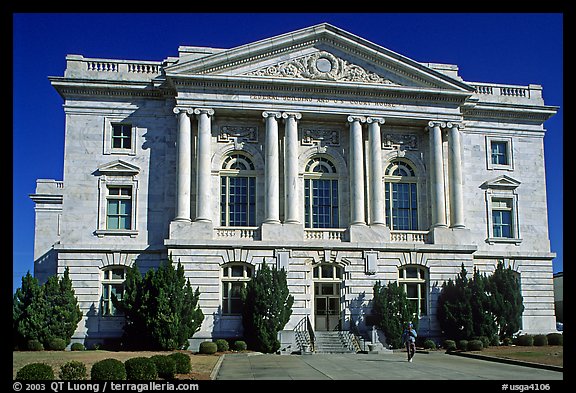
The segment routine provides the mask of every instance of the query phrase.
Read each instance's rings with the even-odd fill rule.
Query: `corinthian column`
[[[445,194],[445,188],[443,171],[442,148],[442,139],[441,128],[445,128],[445,123],[441,122],[430,121],[428,125],[430,149],[430,176],[431,188],[432,210],[432,223],[431,227],[446,227]]]
[[[364,193],[364,168],[362,132],[362,123],[366,122],[366,118],[362,116],[348,116],[347,120],[350,124],[350,141],[349,152],[350,160],[349,164],[350,170],[350,217],[350,225],[359,225],[366,224],[365,218]]]
[[[214,113],[214,109],[197,108],[193,112],[197,115],[198,121],[197,163],[197,174],[196,189],[197,193],[196,208],[196,217],[195,221],[211,221],[211,201],[212,197],[211,186],[211,172],[210,168],[211,152],[211,117]]]
[[[370,157],[369,166],[370,188],[370,225],[385,225],[384,208],[384,191],[382,183],[382,162],[381,151],[382,147],[381,140],[380,124],[384,124],[385,120],[383,118],[367,117],[369,137]]]
[[[285,161],[284,165],[285,177],[285,182],[284,186],[285,192],[285,223],[299,223],[299,202],[300,200],[297,187],[298,181],[298,137],[297,120],[301,119],[301,113],[296,113],[284,112],[281,117],[285,119]]]
[[[465,228],[464,223],[462,181],[462,166],[460,136],[459,128],[462,128],[462,125],[457,123],[447,123],[448,130],[449,164],[449,180],[450,196],[451,228]]]
[[[176,197],[176,221],[191,221],[191,165],[192,156],[191,145],[191,122],[189,116],[193,113],[191,109],[180,108],[176,107],[172,111],[178,115],[177,152],[177,166],[176,170],[177,174]]]
[[[261,114],[266,120],[265,157],[265,214],[264,223],[280,223],[279,216],[279,149],[278,126],[277,119],[281,117],[280,112],[272,112],[266,111]]]

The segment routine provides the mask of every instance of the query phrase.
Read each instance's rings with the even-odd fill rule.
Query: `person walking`
[[[414,357],[415,351],[415,340],[417,336],[416,330],[414,328],[412,322],[408,322],[403,332],[402,337],[402,343],[406,346],[407,352],[408,361],[412,363],[412,358]]]

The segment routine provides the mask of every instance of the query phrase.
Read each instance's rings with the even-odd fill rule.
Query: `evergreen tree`
[[[472,313],[473,335],[476,336],[484,336],[491,338],[497,334],[497,329],[492,304],[492,294],[489,290],[488,278],[484,274],[480,274],[478,270],[474,267],[474,274],[472,279],[468,282],[471,297],[470,300]]]
[[[492,306],[498,327],[498,334],[501,339],[510,337],[520,329],[522,314],[524,310],[523,300],[519,281],[516,275],[510,267],[504,268],[503,262],[498,262],[495,272],[490,276],[488,285],[492,294],[491,298],[492,302]]]
[[[22,279],[22,283],[21,287],[17,289],[13,297],[13,335],[14,345],[21,349],[25,349],[28,340],[40,340],[41,332],[45,325],[44,314],[45,306],[41,294],[41,287],[37,279],[31,275],[29,271]]]
[[[187,347],[189,338],[200,329],[204,316],[198,304],[200,294],[198,289],[194,291],[185,276],[183,267],[179,261],[175,270],[171,256],[168,261],[160,266],[157,271],[149,270],[143,278],[136,266],[128,269],[125,282],[123,299],[119,300],[113,295],[113,301],[118,310],[125,315],[125,323],[123,340],[127,347],[135,349],[173,350]]]
[[[382,286],[379,280],[373,287],[374,294],[372,306],[372,311],[375,316],[375,325],[384,332],[388,344],[395,348],[400,348],[402,345],[401,337],[405,323],[412,322],[416,330],[418,326],[417,309],[409,302],[403,289],[395,282],[389,282],[387,286]]]
[[[278,332],[284,328],[290,317],[294,300],[293,296],[289,294],[285,269],[278,270],[274,265],[271,270],[264,262],[254,276],[247,284],[242,293],[242,297],[244,305],[242,314],[245,340],[250,348],[265,353],[274,353],[281,347],[277,337]]]
[[[438,298],[437,318],[441,328],[445,336],[455,340],[467,339],[472,336],[474,331],[471,301],[472,296],[470,288],[468,284],[467,272],[462,262],[460,274],[454,280],[450,279],[442,284],[442,289]]]

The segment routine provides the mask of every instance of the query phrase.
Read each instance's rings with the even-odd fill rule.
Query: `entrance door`
[[[340,318],[340,287],[339,283],[332,283],[315,282],[315,330],[320,331],[330,331],[335,329],[338,325]]]

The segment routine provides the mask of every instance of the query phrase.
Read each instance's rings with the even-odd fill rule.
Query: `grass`
[[[53,368],[56,378],[60,371],[60,366],[69,361],[75,360],[84,363],[87,369],[89,379],[91,366],[98,361],[109,358],[113,358],[123,362],[128,359],[134,357],[148,357],[159,354],[164,355],[172,353],[170,352],[153,352],[143,351],[137,352],[119,351],[90,350],[86,351],[47,351],[27,352],[13,351],[13,378],[15,378],[17,371],[27,364],[39,362],[48,364]],[[194,354],[188,351],[179,351],[189,355],[191,359],[191,373],[183,375],[176,375],[177,379],[210,380],[210,374],[214,368],[221,354],[208,355],[198,354]]]
[[[497,347],[490,347],[486,348],[481,351],[471,351],[472,353],[476,353],[484,355],[535,363],[563,367],[563,346],[499,346]]]

